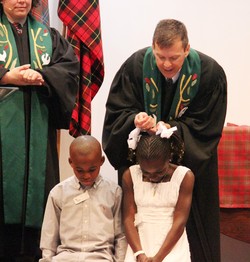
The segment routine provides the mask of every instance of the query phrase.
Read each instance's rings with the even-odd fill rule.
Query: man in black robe
[[[57,30],[45,26],[36,21],[30,14],[30,10],[38,4],[39,0],[16,1],[2,0],[0,4],[0,35],[1,41],[0,54],[0,163],[0,261],[35,261],[40,255],[39,245],[40,237],[40,230],[45,205],[48,194],[52,187],[59,182],[59,165],[57,147],[57,129],[68,129],[78,88],[78,81],[79,63],[70,44],[63,38]]]
[[[163,121],[168,128],[176,126],[185,144],[185,152],[183,164],[191,169],[195,175],[195,183],[192,206],[187,226],[187,230],[191,251],[192,261],[199,262],[220,262],[219,200],[218,185],[217,148],[221,136],[226,114],[227,100],[227,85],[226,76],[222,67],[212,58],[202,53],[190,48],[186,29],[182,22],[170,19],[160,21],[154,32],[152,47],[141,49],[129,57],[123,64],[117,73],[112,83],[106,106],[106,112],[103,130],[103,148],[110,162],[118,172],[118,180],[120,184],[122,173],[132,164],[128,160],[128,147],[127,143],[128,135],[136,126],[149,133],[155,133],[155,118],[157,118],[156,122]],[[172,80],[173,84],[167,84]]]

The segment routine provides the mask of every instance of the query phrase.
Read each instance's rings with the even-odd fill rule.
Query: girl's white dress
[[[152,257],[157,253],[165,239],[173,223],[173,214],[178,198],[180,185],[186,173],[189,169],[179,165],[174,172],[170,181],[168,182],[157,183],[143,182],[142,179],[142,174],[139,165],[135,165],[130,167],[131,176],[133,181],[135,202],[137,206],[137,212],[134,223],[138,230],[143,250],[148,257]],[[189,247],[186,230],[184,230],[183,234],[170,253],[165,257],[164,262],[191,262]],[[133,252],[129,245],[126,253],[125,262],[131,262],[136,261],[134,257]]]

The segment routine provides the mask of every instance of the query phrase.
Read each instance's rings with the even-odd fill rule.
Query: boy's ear
[[[105,156],[102,156],[101,160],[101,164],[102,166],[105,161]]]
[[[69,164],[71,165],[72,163],[72,161],[70,157],[68,159]]]

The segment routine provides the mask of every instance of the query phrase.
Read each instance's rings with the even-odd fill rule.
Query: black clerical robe
[[[41,152],[39,145],[34,149],[36,154],[40,154],[45,156],[45,183],[43,192],[39,192],[44,199],[43,208],[45,206],[48,194],[52,187],[59,182],[59,165],[57,147],[57,129],[68,129],[72,111],[77,93],[78,85],[78,81],[77,77],[79,70],[79,62],[68,42],[55,29],[51,28],[50,32],[52,40],[52,54],[50,64],[42,69],[37,69],[42,75],[45,81],[44,86],[32,87],[33,91],[35,87],[39,99],[45,103],[48,109],[48,118],[44,121],[48,121],[48,134],[44,141],[41,137],[41,143],[46,143],[46,152]],[[0,256],[8,257],[11,255],[15,256],[21,253],[35,256],[39,251],[39,240],[40,224],[33,227],[25,224],[26,209],[25,203],[29,197],[28,193],[30,184],[26,183],[22,199],[23,205],[21,223],[13,224],[6,224],[4,214],[3,202],[8,206],[8,199],[4,199],[2,187],[5,182],[2,165],[2,147],[1,145],[0,156],[0,170],[1,174],[0,203]],[[23,106],[15,110],[24,110],[25,122],[25,152],[25,177],[29,176],[30,165],[29,160],[30,149],[31,117],[32,110],[31,99],[31,86],[22,86],[17,92],[23,92]],[[26,22],[21,36],[13,29],[19,57],[20,65],[26,64],[30,64],[29,43]],[[20,137],[12,136],[8,138],[18,145]],[[18,176],[20,171],[16,166],[16,171],[13,175],[13,186],[15,186],[15,176]],[[8,69],[0,68],[0,77],[1,79]],[[12,121],[10,130],[19,130]],[[32,131],[34,136],[39,137],[39,127],[36,132]],[[36,201],[34,198],[33,210],[37,210]],[[15,154],[12,154],[13,162],[15,165]],[[37,172],[38,177],[43,175]],[[38,190],[35,187],[31,190]],[[0,121],[6,121],[4,118]],[[8,118],[8,114],[4,117]],[[37,129],[34,126],[33,130]],[[42,223],[42,216],[40,220]]]
[[[226,76],[221,66],[212,58],[198,52],[201,62],[201,75],[199,88],[198,92],[190,104],[188,110],[179,118],[171,120],[167,119],[173,96],[165,87],[164,81],[162,81],[163,85],[161,115],[162,119],[157,119],[168,123],[172,126],[177,126],[179,133],[183,139],[185,144],[185,152],[183,164],[191,169],[195,175],[195,183],[193,195],[193,201],[187,228],[193,262],[220,262],[220,256],[219,207],[218,186],[217,148],[222,132],[225,119],[227,103],[227,85]],[[126,60],[117,73],[112,83],[106,106],[106,112],[103,130],[103,148],[110,162],[114,168],[123,170],[130,165],[127,159],[128,146],[127,143],[128,134],[135,128],[134,123],[135,115],[140,112],[145,111],[143,93],[143,60],[146,49],[141,49]]]

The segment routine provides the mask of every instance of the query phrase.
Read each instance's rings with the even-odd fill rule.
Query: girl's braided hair
[[[184,144],[182,140],[177,133],[173,133],[169,139],[165,138],[162,138],[158,135],[148,135],[147,133],[143,133],[141,136],[136,149],[131,151],[128,159],[137,164],[139,160],[158,159],[160,158],[166,161],[168,160],[174,164],[180,165],[182,161],[184,153]]]

